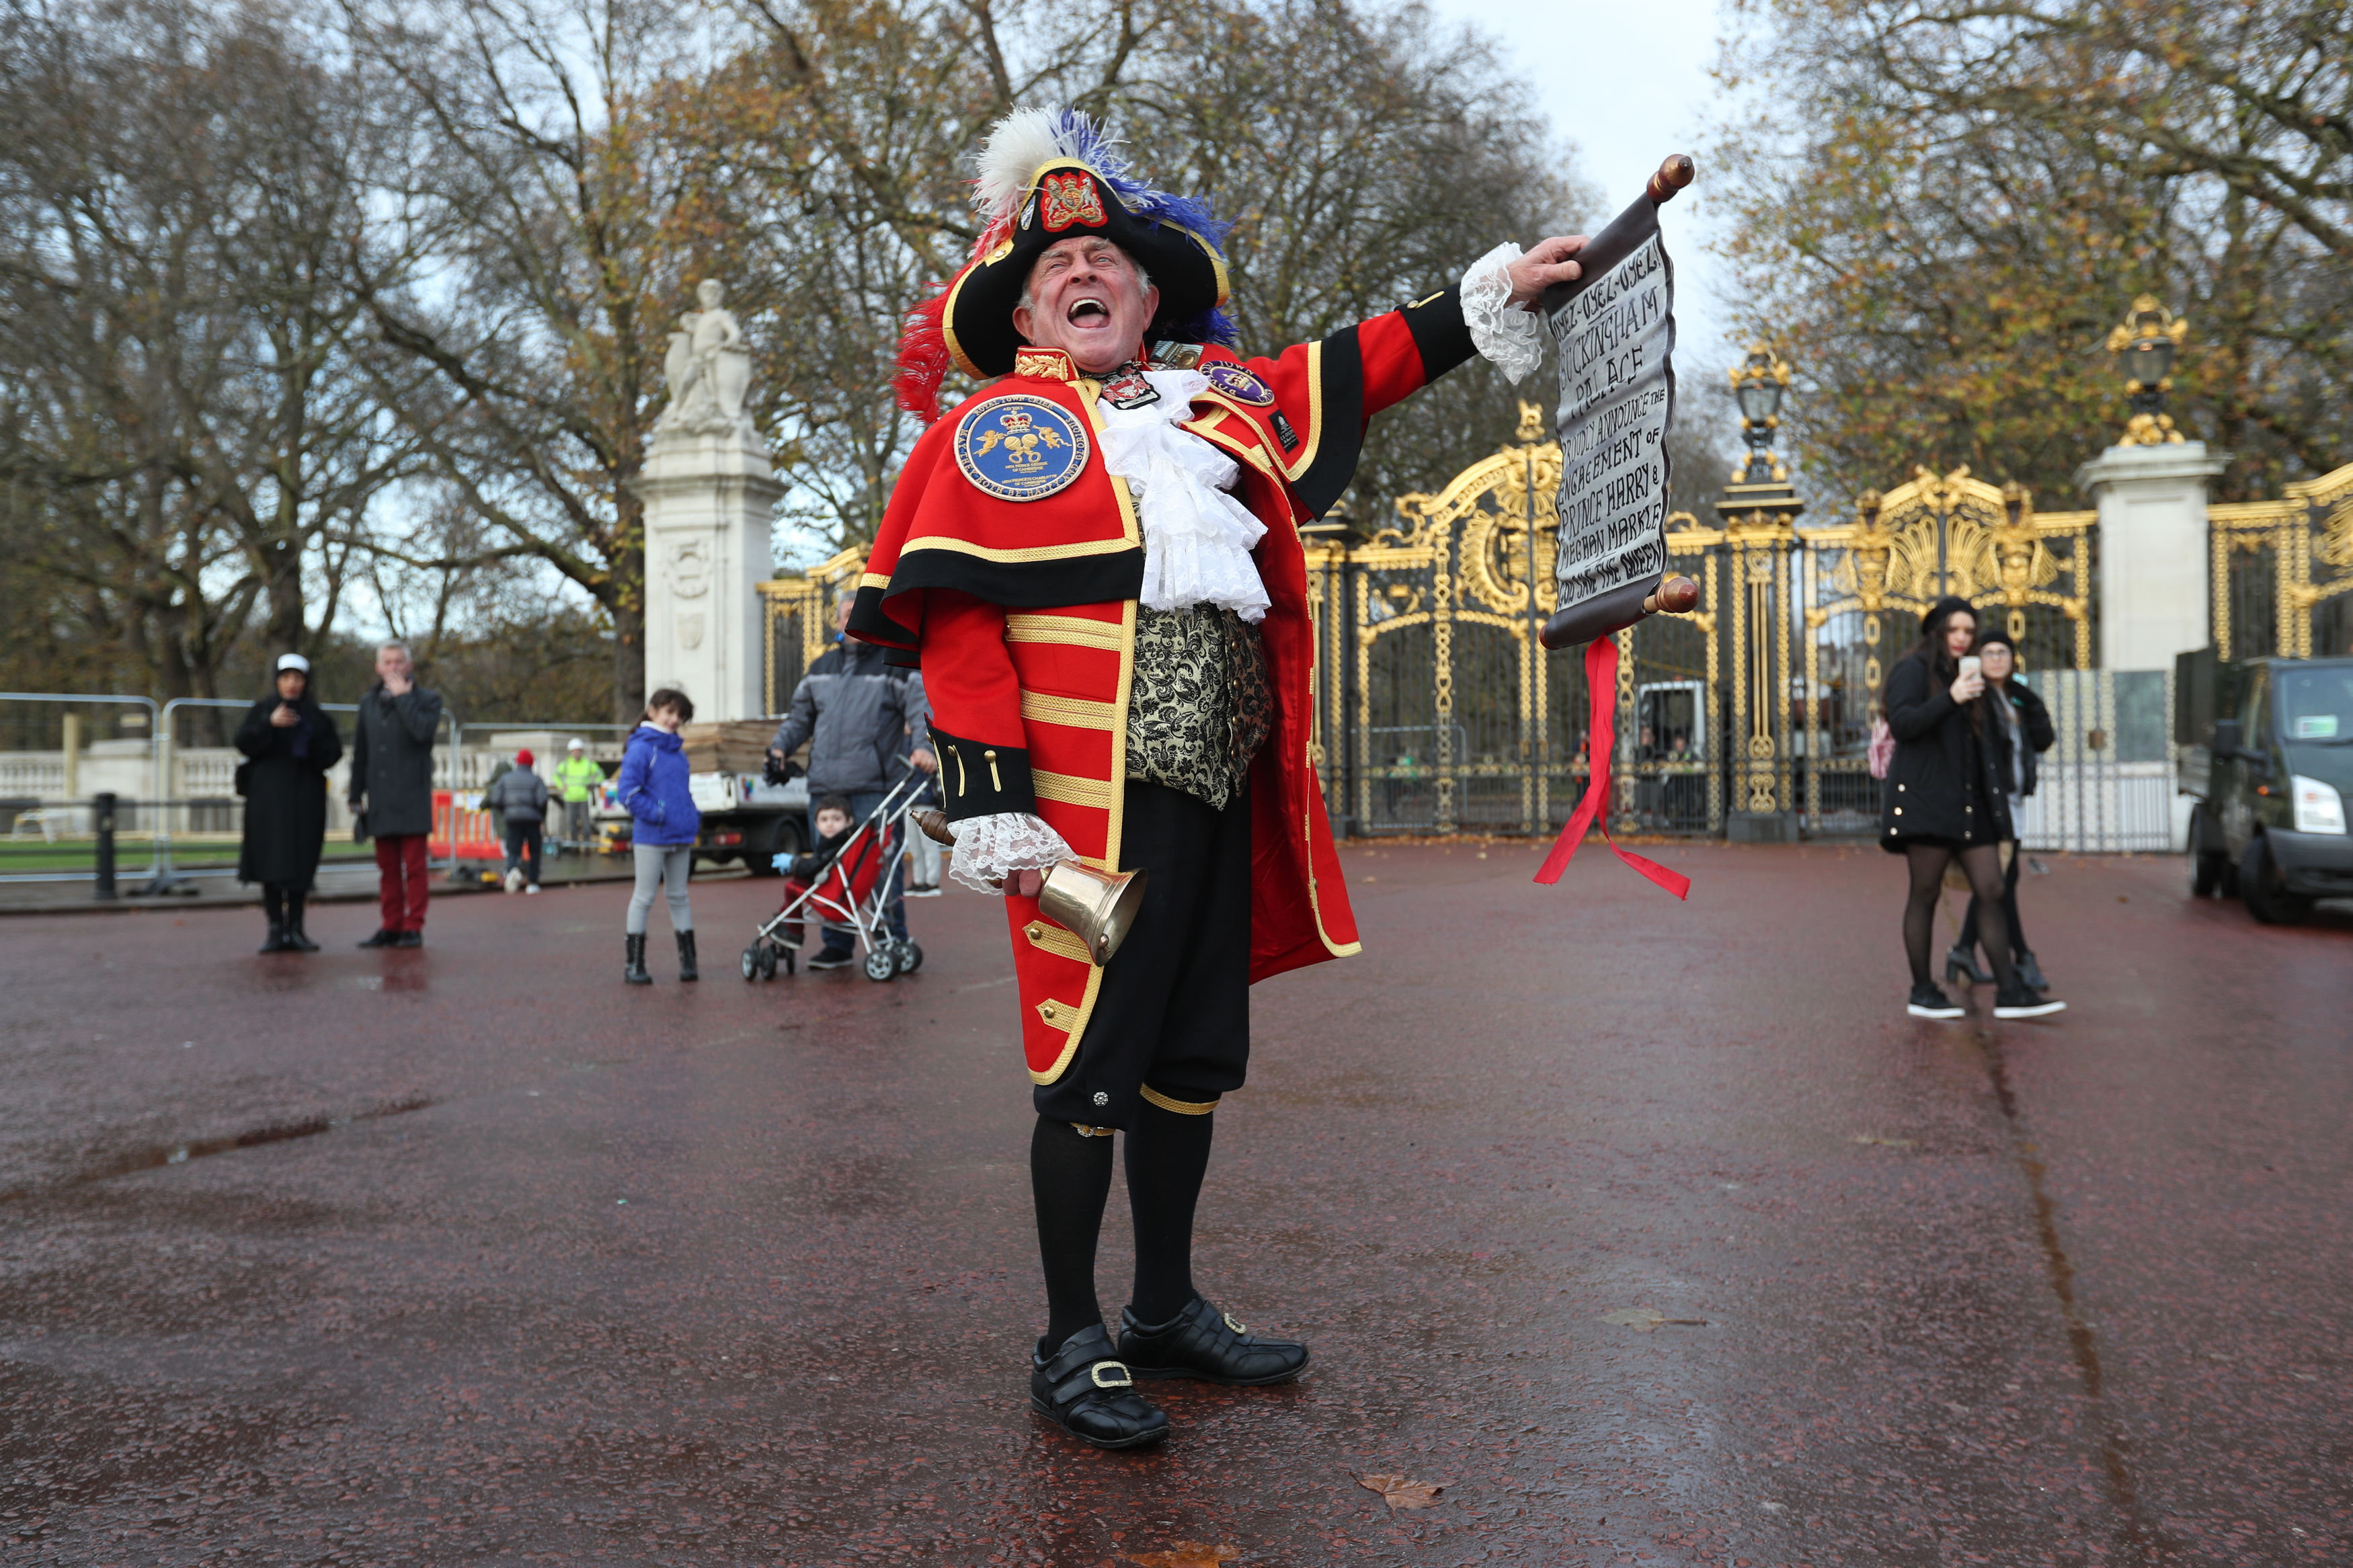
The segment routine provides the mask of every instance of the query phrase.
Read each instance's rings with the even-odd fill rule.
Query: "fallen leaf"
[[[1367,1475],[1357,1478],[1360,1485],[1381,1495],[1391,1510],[1418,1509],[1433,1506],[1440,1500],[1438,1494],[1445,1489],[1447,1483],[1429,1483],[1397,1475]]]
[[[1896,1148],[1907,1148],[1915,1146],[1913,1140],[1902,1138],[1892,1138],[1868,1134],[1855,1134],[1852,1141],[1856,1144]]]
[[[1617,1310],[1601,1315],[1600,1321],[1613,1325],[1629,1327],[1641,1332],[1650,1332],[1661,1326],[1707,1326],[1707,1320],[1671,1318],[1651,1308],[1631,1308]]]
[[[1212,1544],[1187,1541],[1176,1542],[1170,1550],[1130,1555],[1123,1559],[1144,1568],[1212,1568],[1242,1556],[1240,1548],[1228,1544]]]

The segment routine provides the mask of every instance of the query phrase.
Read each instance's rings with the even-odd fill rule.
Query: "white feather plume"
[[[1040,164],[1057,158],[1087,158],[1100,163],[1118,141],[1076,111],[1031,108],[1018,110],[995,123],[976,161],[972,202],[984,222],[990,225],[1010,216],[1027,188],[1029,179]]]

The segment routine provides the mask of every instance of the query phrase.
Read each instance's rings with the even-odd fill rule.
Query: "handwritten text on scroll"
[[[1565,608],[1616,588],[1657,577],[1666,567],[1667,457],[1665,441],[1673,403],[1672,268],[1655,233],[1603,278],[1597,279],[1547,321],[1559,349],[1562,481],[1558,494],[1557,603]]]

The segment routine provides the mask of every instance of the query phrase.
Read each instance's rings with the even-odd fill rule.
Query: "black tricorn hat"
[[[1008,374],[1023,340],[1010,321],[1037,258],[1051,245],[1077,235],[1101,234],[1134,258],[1161,294],[1147,338],[1230,342],[1233,330],[1222,312],[1229,296],[1227,272],[1218,244],[1223,231],[1205,201],[1170,196],[1128,176],[1125,161],[1086,115],[1071,110],[1022,110],[997,124],[982,156],[976,197],[987,223],[969,262],[940,292],[910,312],[900,351],[899,402],[929,419],[937,417],[937,387],[950,365],[976,379]]]
[[[950,353],[960,370],[976,377],[1001,375],[1012,370],[1016,350],[1026,343],[1010,321],[1038,258],[1060,239],[1099,232],[1132,257],[1161,293],[1147,339],[1171,338],[1227,301],[1228,285],[1222,258],[1207,241],[1170,221],[1147,219],[1133,214],[1102,176],[1077,161],[1064,160],[1039,169],[1018,216],[1013,233],[995,245],[987,257],[967,266],[949,286],[943,326]]]

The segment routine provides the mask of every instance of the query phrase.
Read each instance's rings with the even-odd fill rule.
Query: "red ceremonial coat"
[[[1013,374],[988,384],[919,440],[898,481],[858,591],[849,630],[923,668],[946,815],[953,821],[1003,812],[1031,812],[1051,825],[1090,866],[1118,868],[1126,768],[1124,745],[1144,545],[1128,486],[1103,468],[1095,404],[1103,388],[1056,349],[1021,349]],[[1237,459],[1238,498],[1268,529],[1253,555],[1271,605],[1260,628],[1274,694],[1273,728],[1250,773],[1252,874],[1250,981],[1358,951],[1357,934],[1310,752],[1314,642],[1298,525],[1328,509],[1353,477],[1366,419],[1471,356],[1456,289],[1450,289],[1316,342],[1247,362],[1220,347],[1162,342],[1153,352],[1157,365],[1197,366],[1214,381],[1182,425]],[[1037,1083],[1055,1082],[1076,1056],[1103,978],[1076,937],[1039,915],[1036,899],[1005,897],[1018,979],[1027,1067]]]

